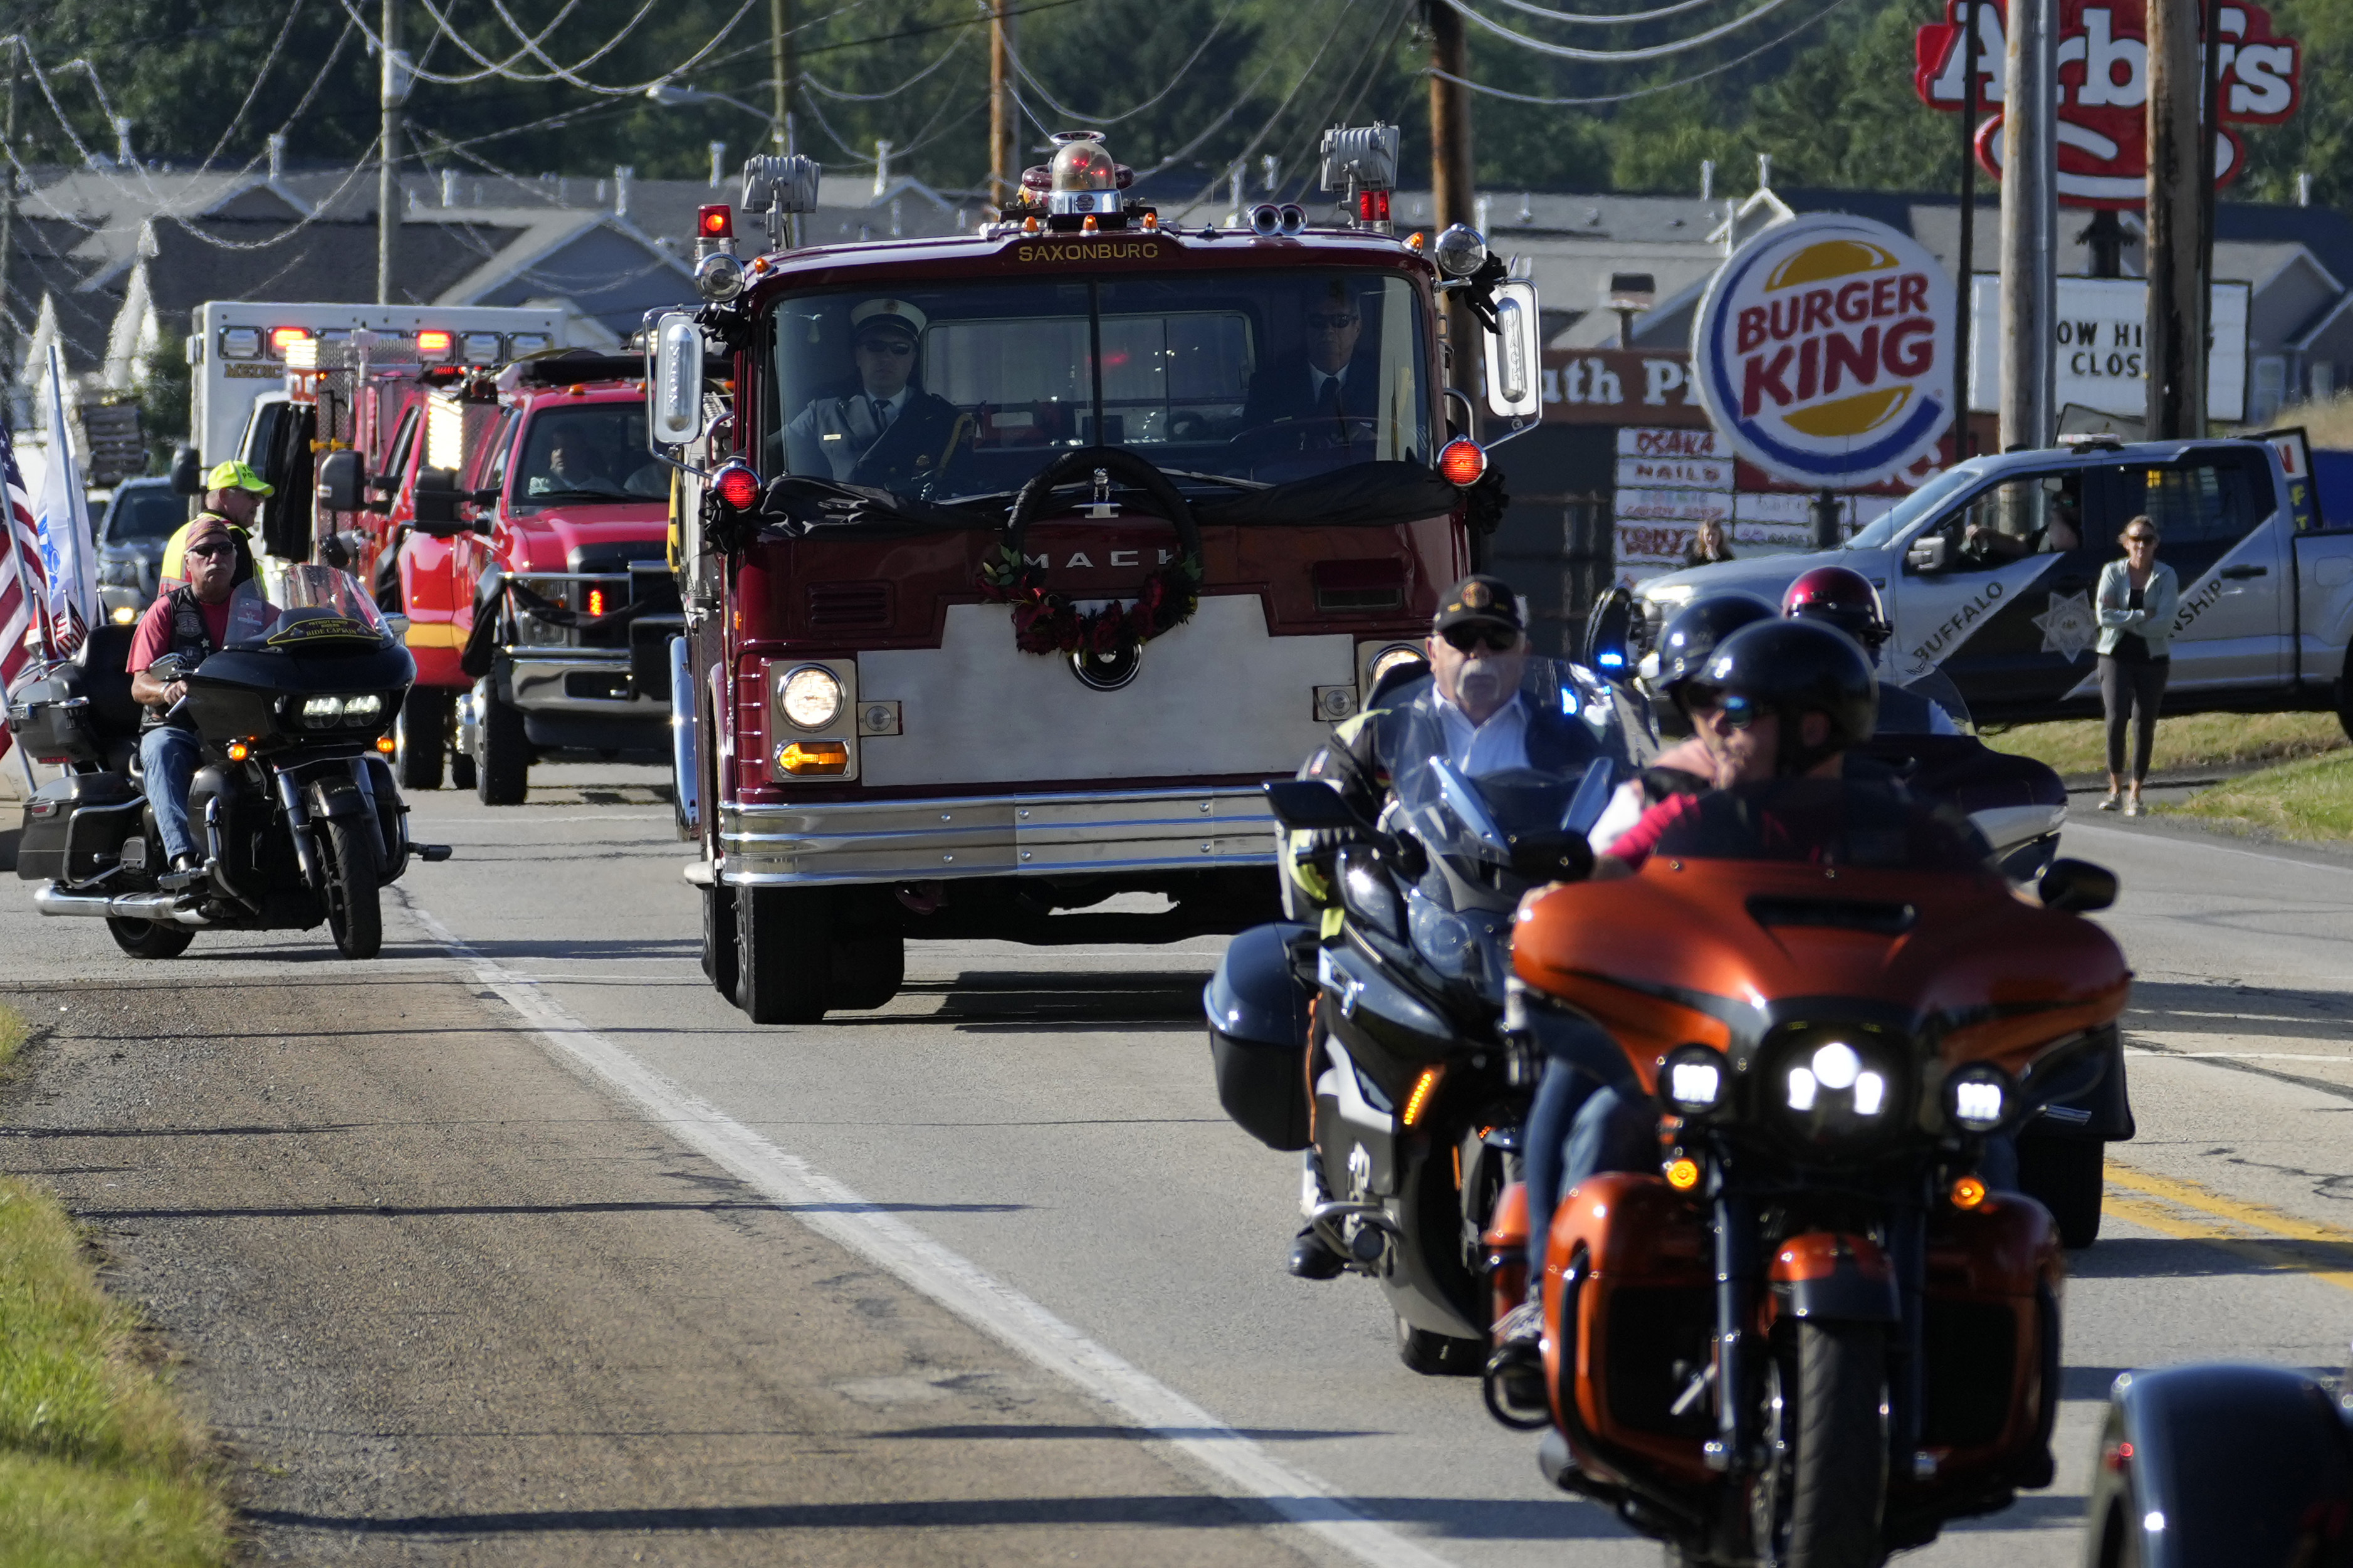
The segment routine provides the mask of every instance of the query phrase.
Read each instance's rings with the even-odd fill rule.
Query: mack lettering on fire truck
[[[418,668],[396,728],[397,768],[404,788],[438,789],[446,771],[491,805],[521,803],[533,760],[557,750],[662,759],[670,748],[666,644],[681,625],[668,561],[670,471],[648,454],[641,361],[583,349],[544,349],[506,363],[466,363],[449,354],[451,332],[428,328],[406,340],[372,335],[294,348],[288,436],[318,441],[315,517],[277,526],[374,584],[381,606],[395,616]],[[308,463],[281,462],[290,506],[312,503]]]
[[[1471,539],[1501,504],[1462,398],[1444,389],[1440,294],[1459,291],[1482,323],[1491,419],[1533,422],[1542,392],[1535,297],[1464,226],[1423,247],[1389,231],[1397,132],[1382,126],[1326,135],[1324,187],[1339,197],[1334,223],[1269,204],[1235,226],[1179,229],[1127,192],[1131,177],[1093,133],[1067,133],[995,224],[956,238],[790,249],[780,232],[814,201],[816,165],[792,157],[747,163],[744,207],[767,214],[769,250],[739,259],[727,207],[703,210],[696,279],[709,304],[649,324],[653,433],[681,466],[678,547],[688,633],[672,647],[681,827],[702,845],[706,971],[757,1022],[787,1022],[885,1002],[900,985],[906,937],[987,937],[1032,942],[1173,940],[1271,919],[1274,836],[1257,786],[1291,772],[1398,661],[1417,658],[1440,591],[1471,566]],[[1149,911],[1102,906],[1140,893],[1166,906]]]

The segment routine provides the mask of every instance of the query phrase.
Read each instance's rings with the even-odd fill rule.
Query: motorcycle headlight
[[[1677,1047],[1664,1058],[1658,1079],[1662,1099],[1677,1112],[1691,1116],[1713,1110],[1725,1102],[1730,1081],[1729,1066],[1722,1053],[1706,1045],[1694,1043]]]
[[[1886,1065],[1842,1038],[1804,1043],[1781,1057],[1777,1071],[1779,1100],[1816,1139],[1874,1131],[1885,1125],[1894,1100],[1894,1074]]]
[[[1478,936],[1469,921],[1426,899],[1415,898],[1409,900],[1409,922],[1412,945],[1439,973],[1453,979],[1462,976],[1475,961]]]
[[[337,695],[312,696],[303,700],[298,713],[298,722],[303,729],[319,730],[343,727],[358,728],[372,725],[379,721],[385,710],[384,700],[380,694],[368,693],[346,696]]]
[[[1961,1068],[1947,1079],[1944,1089],[1944,1105],[1948,1121],[1968,1131],[1980,1133],[1994,1131],[2006,1119],[2013,1100],[2010,1079],[2000,1068],[1985,1062]]]
[[[1340,857],[1340,900],[1345,910],[1365,925],[1393,940],[1403,939],[1404,931],[1398,896],[1386,870],[1368,850],[1344,850]]]

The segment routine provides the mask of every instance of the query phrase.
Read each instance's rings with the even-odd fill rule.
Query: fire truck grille
[[[892,585],[885,582],[820,583],[811,584],[808,591],[808,626],[811,632],[836,632],[887,628],[894,619]]]

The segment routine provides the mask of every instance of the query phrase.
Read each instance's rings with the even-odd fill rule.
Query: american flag
[[[0,424],[0,478],[5,479],[7,524],[0,529],[0,693],[12,689],[24,670],[35,661],[42,635],[41,609],[46,588],[35,516],[6,427]],[[0,725],[0,756],[4,758],[13,742],[13,736]],[[27,648],[28,637],[36,647]]]

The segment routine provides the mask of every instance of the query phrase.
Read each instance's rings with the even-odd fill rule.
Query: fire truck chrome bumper
[[[632,662],[627,650],[517,650],[508,656],[509,689],[513,706],[526,712],[574,714],[600,717],[669,719],[670,710],[668,702],[637,695],[632,687]]]
[[[1258,790],[1228,790],[1172,793],[1102,793],[720,808],[721,879],[729,885],[875,882],[1006,875],[1062,875],[1273,864],[1276,829]]]

